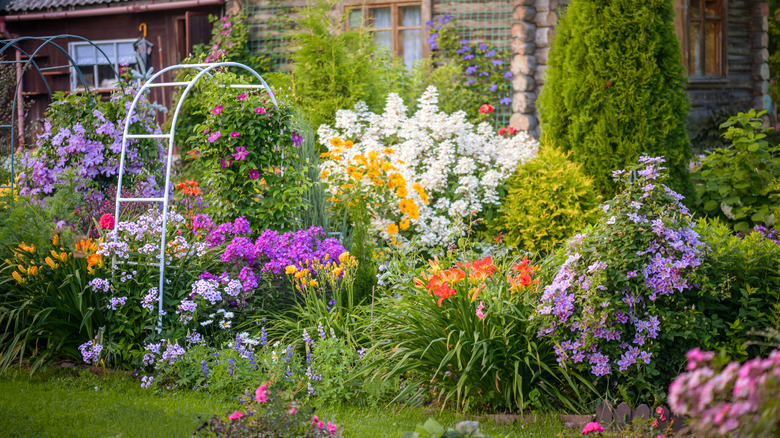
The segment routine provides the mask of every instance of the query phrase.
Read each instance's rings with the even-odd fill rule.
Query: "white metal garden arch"
[[[217,69],[231,67],[241,68],[256,78],[261,84],[231,84],[226,87],[237,89],[265,88],[276,109],[278,104],[272,91],[264,79],[253,69],[243,64],[234,62],[220,62],[218,63],[188,64],[180,64],[162,69],[147,80],[139,89],[128,111],[124,129],[119,167],[116,199],[115,206],[115,224],[119,223],[120,204],[126,202],[163,202],[159,259],[158,314],[158,325],[162,325],[164,286],[167,215],[170,200],[171,170],[176,127],[181,108],[190,91],[197,82],[205,76],[213,78],[211,71]],[[143,138],[168,139],[168,146],[165,177],[162,197],[150,198],[124,198],[121,194],[127,146],[129,139],[144,139]],[[139,100],[149,89],[163,87],[185,87],[176,105],[171,121],[169,133],[153,134],[129,134],[131,116],[135,113]],[[199,71],[191,80],[176,82],[154,82],[168,72],[172,72],[182,69],[191,69]],[[112,270],[116,269],[117,262],[115,255],[112,261]],[[118,241],[119,232],[114,234],[114,244]]]

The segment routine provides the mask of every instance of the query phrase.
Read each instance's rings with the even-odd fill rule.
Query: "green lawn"
[[[30,378],[25,373],[11,370],[0,379],[0,437],[121,437],[125,438],[178,437],[190,436],[199,423],[198,416],[205,418],[215,413],[226,412],[231,408],[231,404],[222,399],[216,399],[194,391],[179,391],[159,394],[140,388],[137,379],[116,375],[101,377],[84,370],[46,369]],[[391,407],[363,408],[346,405],[335,407],[320,407],[316,413],[324,418],[333,419],[345,426],[345,436],[356,438],[397,438],[432,415],[442,424],[449,425],[468,418],[446,411],[442,413],[435,409]],[[497,437],[557,437],[565,430],[554,414],[538,417],[534,420],[499,426],[491,422],[482,422],[482,431]],[[576,431],[571,431],[568,436],[576,436]]]

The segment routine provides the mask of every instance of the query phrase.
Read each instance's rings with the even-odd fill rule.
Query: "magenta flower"
[[[219,115],[223,110],[223,106],[221,105],[216,105],[212,111],[212,114],[215,115]]]
[[[251,169],[249,172],[249,178],[255,180],[253,179],[258,179],[260,175],[259,171],[256,169]]]
[[[208,140],[210,143],[214,143],[215,141],[221,137],[221,133],[218,131],[209,135]]]
[[[485,318],[485,316],[483,312],[484,306],[483,302],[481,300],[480,303],[476,311],[476,316],[481,320]]]
[[[328,430],[331,435],[335,435],[336,431],[337,431],[337,427],[336,425],[329,422],[328,421],[327,426]]]
[[[231,131],[230,137],[232,138],[236,138],[240,136],[240,133],[239,132],[233,131],[232,133]]]
[[[264,108],[262,107],[258,107],[254,109],[254,112],[260,115],[264,114],[266,112]]]
[[[583,434],[587,434],[593,432],[597,432],[599,433],[604,431],[604,428],[597,422],[590,422],[583,428],[582,433]]]
[[[235,159],[236,160],[245,160],[248,155],[248,151],[246,147],[244,146],[240,146],[242,147],[236,147],[236,153],[231,154]]]
[[[237,410],[232,414],[229,417],[230,420],[233,421],[244,416],[243,412]]]
[[[255,392],[255,397],[258,402],[263,403],[267,402],[267,394],[266,392],[268,385],[264,384],[257,388]]]
[[[240,101],[242,101],[246,100],[247,96],[246,93],[241,93],[236,99]]]
[[[232,160],[230,159],[226,160],[222,159],[221,162],[221,167],[224,168],[230,167],[232,164]]]

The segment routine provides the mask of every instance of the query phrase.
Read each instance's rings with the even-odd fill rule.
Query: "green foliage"
[[[569,161],[566,154],[551,146],[542,148],[535,158],[520,166],[507,182],[507,194],[504,199],[498,215],[488,223],[488,228],[493,235],[502,234],[506,243],[533,252],[547,253],[590,224],[595,222],[600,198],[594,190],[592,180],[582,173],[581,165]]]
[[[757,112],[753,109],[746,113],[739,113],[720,126],[727,129],[723,136],[732,143],[724,148],[713,150],[705,159],[693,176],[698,205],[701,211],[708,216],[721,218],[731,225],[735,231],[744,231],[759,224],[772,225],[775,221],[776,198],[780,193],[778,182],[780,175],[780,147],[769,145],[766,139],[766,132],[770,129],[762,129],[765,111]]]
[[[780,245],[757,232],[751,233],[743,237],[733,235],[729,226],[717,220],[699,221],[698,227],[704,239],[712,249],[703,266],[703,272],[701,280],[702,293],[696,308],[703,316],[697,325],[703,336],[700,346],[703,350],[724,350],[727,355],[739,361],[761,356],[769,352],[766,345],[754,344],[762,338],[755,332],[780,327]]]
[[[418,424],[413,432],[406,432],[402,438],[465,438],[469,437],[482,438],[491,438],[491,436],[482,434],[479,430],[479,422],[475,421],[464,421],[456,424],[454,429],[450,428],[445,430],[443,426],[434,419],[430,418],[423,424]]]
[[[611,196],[619,190],[611,180],[609,171],[624,168],[642,155],[665,156],[671,173],[670,187],[688,197],[692,192],[687,167],[691,154],[686,128],[688,106],[680,48],[674,33],[672,0],[572,0],[556,28],[556,36],[551,49],[545,83],[538,103],[543,131],[550,142],[572,152],[572,160],[583,163],[585,172],[594,178],[595,185],[604,195]]]
[[[400,72],[399,61],[388,53],[378,53],[377,46],[371,34],[363,28],[343,30],[345,16],[334,21],[331,11],[335,3],[331,0],[319,0],[309,3],[299,11],[298,23],[293,38],[293,45],[297,49],[291,54],[292,70],[289,75],[280,73],[271,76],[271,81],[281,89],[291,89],[298,105],[305,113],[313,126],[318,127],[324,123],[332,123],[336,110],[354,107],[355,103],[362,100],[372,108],[376,108],[389,90],[388,86],[395,76],[391,72]]]
[[[306,203],[302,196],[308,189],[307,171],[299,161],[301,136],[293,130],[293,109],[282,101],[277,109],[265,91],[225,93],[218,85],[204,83],[198,113],[206,118],[204,122],[196,126],[194,135],[187,141],[197,153],[193,165],[197,173],[203,176],[202,184],[206,189],[203,200],[209,207],[208,212],[214,220],[225,222],[244,215],[254,229],[289,230],[295,228]],[[226,73],[215,76],[215,82],[221,85],[235,83],[238,79],[234,74]]]

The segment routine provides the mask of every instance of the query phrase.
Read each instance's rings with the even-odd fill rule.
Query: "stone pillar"
[[[767,0],[760,0],[752,3],[751,8],[750,31],[752,67],[753,99],[752,106],[759,110],[763,109],[767,110],[771,110],[771,100],[769,96],[769,84],[770,74],[768,60],[769,62],[768,41],[768,27],[769,5]],[[775,115],[770,115],[771,119],[775,120]]]
[[[513,75],[513,99],[511,125],[519,129],[527,130],[533,137],[538,137],[540,133],[538,112],[536,106],[536,101],[544,81],[544,76],[555,27],[558,22],[559,2],[567,3],[567,0],[513,0],[513,7],[512,48],[513,58],[511,68]]]

